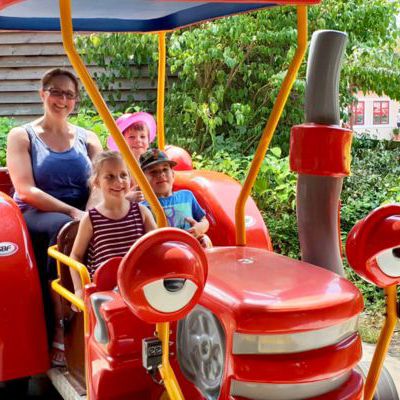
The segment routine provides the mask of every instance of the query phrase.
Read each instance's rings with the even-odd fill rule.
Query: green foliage
[[[397,142],[389,142],[364,139],[355,139],[352,154],[353,158],[352,165],[352,175],[345,180],[342,196],[342,208],[341,212],[342,224],[342,230],[347,233],[355,223],[360,219],[364,217],[375,208],[385,203],[400,202],[400,144]]]
[[[178,74],[179,79],[174,82],[167,96],[168,134],[171,141],[178,142],[186,148],[202,151],[218,151],[225,140],[230,137],[240,152],[247,154],[253,149],[259,138],[270,112],[296,45],[295,15],[285,9],[272,9],[267,11],[245,15],[241,15],[173,33],[169,41],[169,63],[172,72]],[[304,82],[300,80],[295,85],[293,92],[288,101],[291,112],[283,114],[283,123],[279,125],[275,142],[287,152],[289,127],[302,121],[302,100],[304,92]]]
[[[279,147],[271,148],[263,162],[257,179],[255,183],[252,195],[262,213],[270,232],[275,251],[289,256],[295,258],[299,258],[299,247],[297,233],[297,227],[295,209],[295,198],[296,176],[289,171],[288,157],[282,157],[282,153]],[[216,170],[224,173],[243,183],[253,157],[247,156],[237,156],[233,158],[226,150],[221,150],[216,152],[213,156],[209,158],[198,154],[194,154],[193,159],[195,167],[199,169],[203,169]]]
[[[108,33],[96,34],[76,36],[75,41],[81,55],[87,65],[95,65],[100,68],[93,74],[96,82],[101,91],[106,92],[105,98],[106,98],[109,106],[115,111],[123,111],[135,104],[133,91],[127,95],[129,96],[119,109],[117,101],[121,100],[121,91],[124,80],[130,81],[133,85],[133,89],[137,88],[136,82],[138,78],[148,75],[154,79],[157,72],[157,35],[143,35]],[[92,103],[85,93],[81,102],[81,108],[92,107]]]
[[[349,39],[342,73],[341,84],[342,106],[349,104],[352,94],[359,90],[375,92],[379,95],[385,94],[394,99],[400,99],[400,92],[398,83],[400,79],[400,58],[397,50],[399,34],[399,30],[397,26],[396,17],[400,12],[400,0],[324,0],[319,6],[310,8],[310,30],[321,29],[333,29],[347,32]]]
[[[14,127],[18,125],[18,123],[13,119],[12,118],[0,117],[0,166],[5,166],[6,164],[6,151],[7,135],[10,130]]]
[[[102,120],[98,114],[92,111],[88,110],[84,110],[77,115],[70,118],[71,123],[81,127],[85,128],[94,132],[98,135],[102,144],[103,148],[107,148],[106,143],[107,137],[110,135]]]
[[[264,11],[231,17],[188,28],[168,35],[168,60],[170,71],[179,78],[174,79],[167,93],[166,104],[166,131],[169,142],[179,145],[189,150],[210,153],[224,149],[224,142],[230,136],[235,146],[231,149],[248,155],[253,151],[264,127],[296,46],[296,16],[294,7],[277,7]],[[310,32],[320,29],[335,29],[348,32],[349,38],[340,87],[341,115],[346,120],[348,106],[353,100],[353,94],[359,90],[385,93],[395,99],[400,99],[400,62],[396,47],[399,35],[395,20],[400,10],[400,0],[325,0],[318,6],[309,8]],[[155,76],[157,65],[157,35],[109,34],[93,34],[77,37],[77,43],[81,53],[90,65],[95,63],[105,70],[96,74],[97,82],[102,89],[118,88],[120,78],[136,82],[141,70],[138,66],[149,64],[151,76]],[[303,64],[277,129],[272,145],[280,147],[284,154],[288,154],[288,140],[290,127],[303,121],[303,103],[305,79],[305,64]],[[111,107],[115,108],[120,90],[111,90],[109,97]],[[133,95],[121,106],[122,111],[133,104]]]

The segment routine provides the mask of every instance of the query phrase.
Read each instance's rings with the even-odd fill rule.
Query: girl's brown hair
[[[44,90],[48,89],[48,88],[51,83],[53,79],[59,76],[64,76],[70,79],[73,83],[75,87],[75,91],[77,96],[79,97],[79,84],[78,80],[75,75],[71,72],[65,69],[59,68],[54,68],[49,70],[42,76],[41,81],[41,86],[42,90]]]
[[[101,153],[97,154],[93,161],[92,172],[91,176],[89,179],[89,183],[90,187],[93,187],[95,181],[98,177],[100,173],[103,166],[104,162],[112,160],[119,161],[123,163],[124,163],[123,159],[120,153],[116,151],[113,151],[110,150],[106,151],[102,151]]]

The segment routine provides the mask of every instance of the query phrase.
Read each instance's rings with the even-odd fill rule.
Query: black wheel
[[[395,385],[392,377],[387,369],[383,367],[377,387],[374,395],[373,400],[399,400],[399,396]],[[370,362],[366,361],[361,361],[356,369],[360,372],[365,380],[367,376],[370,366]]]

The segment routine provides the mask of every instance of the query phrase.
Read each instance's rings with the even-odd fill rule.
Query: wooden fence
[[[72,70],[70,63],[64,52],[60,33],[49,32],[4,32],[0,33],[0,117],[12,117],[22,121],[29,121],[42,114],[42,106],[38,92],[41,77],[46,70],[56,67],[61,67]],[[124,102],[129,98],[135,101],[153,101],[156,95],[156,82],[149,78],[148,67],[140,67],[139,76],[134,82],[125,81],[115,82],[115,91],[118,91],[118,102]],[[88,66],[92,75],[100,70],[95,66]]]

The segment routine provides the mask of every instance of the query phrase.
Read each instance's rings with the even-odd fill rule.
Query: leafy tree
[[[171,81],[166,100],[166,129],[169,141],[193,150],[213,152],[226,148],[234,152],[251,153],[260,136],[296,46],[296,16],[293,7],[279,7],[259,12],[241,15],[206,23],[169,34],[167,42],[169,70],[179,78]],[[395,99],[400,99],[400,66],[399,55],[396,51],[399,35],[395,20],[400,10],[400,0],[323,0],[321,4],[310,8],[310,32],[319,29],[336,29],[348,32],[349,42],[341,80],[341,108],[346,111],[354,93],[359,90],[384,93]],[[106,71],[96,77],[103,88],[109,88],[111,83],[122,79],[136,80],[134,64],[150,63],[155,74],[157,55],[156,35],[129,35],[107,34],[78,39],[83,53],[88,61],[104,67]],[[305,63],[301,69],[277,129],[273,144],[282,147],[283,154],[287,154],[290,127],[303,121],[303,105],[305,78]]]
[[[292,7],[285,7],[252,14],[242,15],[192,28],[182,33],[174,33],[171,38],[170,51],[170,63],[172,71],[178,72],[179,79],[170,93],[169,118],[173,120],[171,131],[190,132],[187,143],[203,148],[208,144],[213,151],[221,142],[218,137],[232,137],[229,148],[247,151],[257,142],[295,48],[295,35],[296,17]],[[310,32],[320,29],[334,29],[348,32],[349,42],[341,80],[341,109],[346,111],[354,93],[359,90],[388,94],[395,99],[400,99],[400,63],[396,47],[399,31],[395,23],[400,5],[398,0],[374,0],[366,2],[362,0],[324,0],[320,6],[310,7]],[[302,102],[305,82],[305,66],[303,64],[273,141],[287,151],[289,130],[291,126],[303,120]]]
[[[311,8],[310,15],[310,30],[319,29],[334,29],[348,32],[349,41],[341,78],[341,97],[343,109],[347,107],[352,101],[352,95],[359,90],[366,92],[371,91],[380,95],[385,94],[393,99],[400,100],[400,53],[398,47],[400,30],[397,26],[396,18],[400,11],[400,0],[327,0],[322,2],[320,6]]]
[[[143,76],[153,78],[157,75],[157,35],[141,35],[108,33],[88,35],[77,35],[75,38],[76,45],[81,55],[84,59],[87,65],[100,67],[100,69],[94,71],[94,77],[97,84],[103,93],[109,105],[116,111],[124,111],[131,106],[133,111],[146,107],[144,104],[135,104],[133,92],[129,94],[125,103],[123,103],[122,109],[118,109],[119,105],[118,101],[121,100],[121,91],[124,81],[132,82],[134,90],[138,90],[137,79]],[[83,109],[88,108],[92,108],[92,104],[85,92],[80,105]]]

